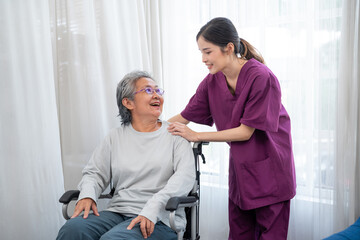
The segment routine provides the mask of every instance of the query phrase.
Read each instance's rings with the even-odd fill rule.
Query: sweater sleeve
[[[140,213],[140,215],[144,216],[153,222],[156,223],[161,220],[168,214],[165,209],[166,202],[172,197],[179,196],[187,196],[190,191],[194,185],[195,181],[195,163],[193,154],[190,142],[180,137],[175,137],[175,142],[173,148],[173,170],[174,172],[163,189],[156,193],[153,197],[149,199],[144,207]]]
[[[82,172],[83,176],[78,186],[80,193],[78,201],[84,198],[90,198],[97,202],[99,195],[105,190],[108,185],[110,181],[110,152],[111,154],[110,145],[110,135],[103,140],[103,141],[95,150],[92,155]]]

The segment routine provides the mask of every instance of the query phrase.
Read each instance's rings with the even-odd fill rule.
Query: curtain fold
[[[359,207],[360,195],[359,186],[360,180],[359,176],[360,160],[360,100],[359,96],[360,90],[360,73],[359,69],[360,63],[360,0],[344,1],[343,10],[342,35],[340,48],[339,71],[337,94],[337,135],[336,156],[336,180],[334,202],[335,200],[334,209],[335,215],[334,228],[334,232],[339,231],[354,223],[356,219],[360,217],[360,205]]]
[[[55,95],[49,17],[49,5],[47,1],[0,1],[0,22],[2,29],[0,40],[0,110],[1,114],[0,123],[0,187],[2,195],[0,199],[0,225],[1,239],[7,240],[16,239],[55,239],[59,227],[64,223],[59,206],[58,200],[64,190],[61,159],[58,118],[56,108],[56,99]]]

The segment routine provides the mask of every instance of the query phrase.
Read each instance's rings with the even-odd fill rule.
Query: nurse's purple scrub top
[[[248,210],[291,199],[295,196],[296,189],[295,170],[292,149],[290,118],[281,102],[281,92],[279,83],[275,75],[263,64],[252,58],[242,68],[239,74],[234,96],[229,90],[223,73],[209,74],[200,84],[195,94],[181,114],[186,119],[193,122],[211,126],[214,122],[218,131],[237,127],[243,124],[255,128],[252,137],[247,141],[230,142],[229,177],[229,198],[243,210]]]

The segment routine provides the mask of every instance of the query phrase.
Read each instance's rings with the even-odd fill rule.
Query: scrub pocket
[[[276,170],[269,158],[267,158],[264,160],[252,163],[246,163],[241,166],[240,173],[242,191],[245,195],[244,197],[250,200],[255,200],[271,196],[275,196],[278,189],[277,183],[274,172]]]

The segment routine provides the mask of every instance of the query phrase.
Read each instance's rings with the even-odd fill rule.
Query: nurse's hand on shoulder
[[[83,210],[84,212],[83,218],[86,219],[88,216],[91,209],[95,215],[98,216],[99,216],[98,210],[95,202],[90,198],[84,198],[77,202],[74,212],[71,218],[74,218],[78,216]]]
[[[150,220],[147,218],[143,216],[140,215],[133,219],[127,228],[129,230],[130,230],[138,223],[140,223],[140,229],[144,238],[146,239],[147,238],[153,233],[155,224]]]
[[[168,128],[168,131],[174,135],[177,135],[183,137],[189,141],[194,142],[200,141],[199,136],[198,138],[198,133],[192,130],[184,124],[179,122],[173,122],[175,123],[171,123]]]

